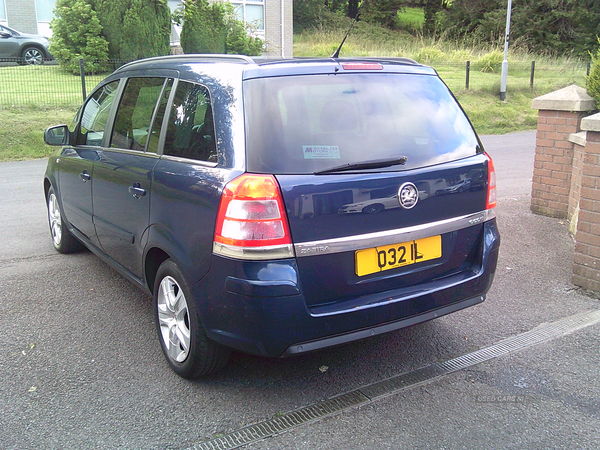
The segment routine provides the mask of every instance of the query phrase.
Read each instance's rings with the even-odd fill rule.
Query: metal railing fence
[[[0,59],[0,108],[23,107],[66,107],[75,109],[81,104],[85,93],[90,93],[95,85],[117,68],[128,61],[108,61],[93,65],[101,68],[102,73],[85,73],[81,72],[77,75],[64,72],[56,61],[48,61],[41,65],[19,65],[23,62],[18,59]],[[535,95],[540,95],[571,84],[585,86],[586,76],[589,71],[589,65],[585,62],[573,62],[558,66],[556,63],[540,61],[536,62],[509,62],[507,97],[513,92],[533,90]],[[452,91],[456,93],[466,90],[494,92],[499,92],[500,80],[500,66],[485,65],[479,62],[429,62],[424,62],[434,67]],[[80,67],[89,67],[91,61],[85,61]]]
[[[86,95],[105,77],[116,69],[130,61],[112,60],[100,62],[79,60],[72,62],[79,74],[75,75],[64,71],[57,61],[51,60],[39,65],[24,65],[21,58],[0,58],[0,108],[48,106],[77,108],[82,102]],[[98,73],[86,73],[83,67],[89,67],[91,62],[96,69]]]

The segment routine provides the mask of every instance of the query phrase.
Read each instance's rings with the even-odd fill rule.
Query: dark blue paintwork
[[[241,80],[295,74],[325,74],[343,70],[337,61],[287,62],[244,67],[243,61],[233,59],[226,69],[192,57],[156,58],[119,69],[107,81],[136,76],[171,77],[203,84],[209,89],[214,108],[218,163],[210,163],[167,157],[159,150],[157,154],[107,148],[107,142],[99,142],[98,147],[66,146],[49,159],[45,182],[46,194],[51,185],[57,192],[64,217],[74,235],[108,263],[149,294],[153,294],[156,271],[161,263],[170,258],[180,269],[190,287],[208,337],[221,344],[245,352],[267,356],[279,356],[301,352],[300,346],[313,349],[357,338],[430,319],[483,301],[495,274],[500,239],[493,214],[464,227],[442,233],[442,258],[359,277],[355,272],[354,250],[270,260],[242,260],[213,254],[213,237],[223,186],[247,170]],[[407,228],[485,211],[488,182],[488,160],[481,148],[473,148],[472,156],[455,161],[408,170],[401,168],[321,175],[307,174],[275,175],[282,194],[293,244],[344,238]],[[419,201],[413,209],[401,209],[398,200],[398,188],[407,181],[419,189]],[[385,65],[384,72],[436,76],[431,68],[399,62]],[[115,107],[106,122],[111,125]]]
[[[267,356],[281,356],[293,345],[398,321],[454,304],[460,308],[460,304],[486,292],[491,285],[496,267],[500,239],[494,219],[478,227],[479,246],[469,263],[449,275],[431,277],[428,281],[414,284],[393,282],[384,289],[375,293],[364,294],[355,288],[352,296],[342,303],[309,307],[311,286],[318,286],[320,281],[307,278],[300,279],[298,265],[294,259],[275,262],[242,262],[214,256],[210,272],[193,289],[203,314],[204,324],[210,337],[216,341],[244,352]],[[247,291],[238,290],[227,280],[230,274],[240,279],[266,283],[275,281],[271,289],[283,295],[277,297],[270,295],[248,295]],[[326,274],[337,281],[327,283],[329,290],[347,289],[342,268],[334,264],[328,267]],[[300,293],[293,296],[291,288],[297,281]],[[357,306],[368,306],[361,309]]]

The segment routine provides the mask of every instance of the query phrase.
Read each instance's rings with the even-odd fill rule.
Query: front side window
[[[394,74],[340,74],[260,78],[246,81],[244,88],[248,169],[255,172],[298,173],[313,173],[343,165],[359,163],[369,160],[407,158],[406,164],[384,169],[389,170],[412,169],[455,160],[476,154],[478,142],[470,123],[443,83],[436,77],[428,75]]]
[[[107,121],[111,106],[113,102],[119,81],[114,81],[97,90],[85,105],[83,110],[80,115],[81,117],[81,123],[76,141],[78,145],[90,145],[101,146]]]
[[[165,78],[132,78],[128,80],[116,114],[115,122],[111,139],[110,147],[144,151],[149,134],[153,115],[155,109],[163,91],[163,86],[165,82]]]
[[[169,118],[163,153],[167,155],[210,162],[217,162],[215,133],[212,107],[208,89],[200,85],[183,81],[180,81],[176,90]]]

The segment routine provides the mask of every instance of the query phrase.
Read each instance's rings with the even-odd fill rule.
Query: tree
[[[319,25],[327,13],[329,13],[329,9],[336,7],[342,1],[338,0],[333,0],[333,4],[326,4],[321,0],[293,0],[293,18],[294,32],[298,33],[304,30],[313,28]]]
[[[167,3],[163,1],[132,0],[130,8],[126,12],[124,16],[120,47],[120,59],[128,60],[156,56],[166,55],[170,53],[171,14]]]
[[[398,11],[402,9],[403,1],[399,0],[381,0],[375,1],[371,0],[371,1],[366,2],[361,11],[360,18],[363,20],[381,25],[388,28],[393,29],[397,27],[397,23]]]
[[[104,61],[108,60],[108,43],[105,38],[101,36],[102,27],[96,13],[87,0],[57,0],[54,11],[54,17],[50,24],[53,34],[51,39],[50,50],[63,69],[76,74],[79,73],[79,59],[84,59],[84,68],[86,72],[97,72],[102,70]]]
[[[595,99],[596,108],[600,108],[600,47],[594,57],[592,54],[592,67],[589,75],[586,81],[587,92]],[[597,42],[600,43],[600,37]]]
[[[596,37],[600,32],[600,2],[592,0],[521,0],[512,3],[511,32],[511,40],[515,45],[519,45],[530,51],[543,52],[553,54],[572,54],[576,56],[588,57],[590,51],[594,51],[598,44]],[[473,42],[498,44],[504,41],[504,35],[507,0],[454,0],[445,11],[442,22],[443,31],[451,38],[465,38]]]
[[[183,0],[183,23],[181,35],[181,45],[184,53],[226,53],[227,31],[225,16],[226,14],[225,9],[222,4],[218,3],[209,4],[207,0]]]
[[[436,18],[437,14],[442,8],[442,0],[426,0],[423,7],[424,11],[424,20],[423,30],[424,34],[429,35],[433,34],[435,32],[436,24]]]
[[[236,18],[235,12],[231,3],[215,3],[209,4],[207,0],[183,0],[183,9],[178,10],[176,14],[176,20],[183,23],[181,37],[181,43],[184,53],[222,53],[253,55],[261,55],[264,47],[261,39],[249,35],[245,24]]]
[[[91,0],[93,8],[98,12],[104,35],[109,43],[109,55],[111,59],[123,59],[127,60],[170,54],[171,13],[166,0]]]

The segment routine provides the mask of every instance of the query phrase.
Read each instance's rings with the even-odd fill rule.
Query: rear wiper
[[[380,168],[389,167],[397,165],[404,165],[408,159],[405,155],[400,157],[383,159],[382,159],[359,162],[360,163],[349,163],[337,166],[327,169],[315,172],[315,175],[332,173],[355,170],[372,169]]]

